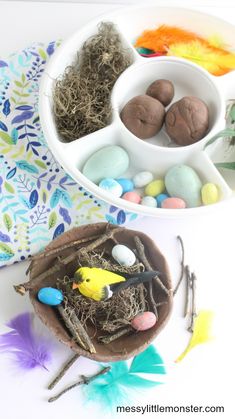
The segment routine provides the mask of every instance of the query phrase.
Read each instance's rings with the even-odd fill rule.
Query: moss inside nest
[[[112,114],[110,99],[111,92],[114,84],[120,75],[132,62],[132,51],[124,48],[122,42],[120,35],[112,23],[102,22],[98,28],[98,33],[88,39],[78,53],[77,58],[71,66],[67,67],[62,77],[56,80],[53,93],[53,110],[57,129],[60,136],[63,141],[69,142],[89,134],[106,126],[111,122]]]

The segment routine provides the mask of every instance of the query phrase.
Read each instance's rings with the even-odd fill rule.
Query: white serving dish
[[[206,37],[219,33],[226,44],[235,47],[235,26],[219,19],[199,12],[180,8],[173,8],[153,6],[143,7],[126,8],[92,21],[77,32],[60,46],[49,62],[41,82],[39,107],[41,123],[47,143],[57,159],[74,180],[97,197],[115,206],[131,212],[158,217],[178,217],[208,213],[226,203],[234,196],[232,188],[235,183],[235,174],[227,181],[216,168],[213,163],[214,158],[217,162],[224,153],[222,142],[218,141],[204,151],[204,146],[208,140],[225,126],[225,109],[226,99],[235,98],[235,71],[219,77],[213,76],[200,67],[186,60],[172,57],[142,58],[133,47],[134,40],[144,29],[156,27],[160,24],[178,25],[195,32]],[[55,126],[52,109],[52,92],[55,79],[62,75],[66,67],[74,61],[77,52],[88,38],[97,32],[97,25],[102,21],[110,21],[114,23],[122,36],[124,45],[133,51],[133,64],[119,77],[112,91],[111,100],[113,111],[113,118],[111,124],[104,128],[70,143],[63,143],[60,139]],[[217,204],[206,206],[176,210],[153,208],[131,203],[123,199],[114,197],[87,179],[81,172],[85,162],[90,155],[105,145],[119,145],[126,149],[130,157],[130,170],[125,174],[129,177],[142,170],[152,171],[158,178],[164,176],[167,170],[175,164],[187,164],[196,170],[203,182],[212,182],[218,185],[221,192],[221,200]],[[200,141],[190,146],[184,147],[166,147],[166,136],[164,129],[153,139],[145,141],[139,139],[127,130],[120,119],[119,113],[123,106],[129,99],[138,94],[143,94],[148,85],[158,78],[165,78],[171,80],[175,87],[175,94],[174,101],[186,95],[193,95],[199,97],[207,103],[210,113],[210,129],[208,134]]]

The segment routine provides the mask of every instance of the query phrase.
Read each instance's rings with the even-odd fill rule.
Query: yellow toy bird
[[[75,273],[74,276],[74,281],[71,289],[78,289],[81,294],[94,300],[99,301],[107,299],[111,297],[114,292],[119,292],[119,291],[132,285],[136,285],[143,282],[148,282],[152,280],[160,272],[154,271],[149,271],[140,273],[136,273],[132,275],[126,274],[125,277],[116,273],[112,272],[99,268],[80,267]]]

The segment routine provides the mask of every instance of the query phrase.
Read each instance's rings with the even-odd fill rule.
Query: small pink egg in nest
[[[143,331],[147,330],[151,328],[155,325],[157,320],[155,314],[152,312],[147,311],[137,315],[133,318],[131,322],[131,326],[136,330],[139,331]]]

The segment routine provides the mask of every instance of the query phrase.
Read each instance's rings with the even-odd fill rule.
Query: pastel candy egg
[[[180,198],[173,197],[169,197],[169,198],[164,199],[162,203],[161,207],[167,209],[181,209],[186,208],[186,206],[185,201]]]
[[[151,196],[146,196],[142,198],[141,203],[143,205],[151,207],[157,207],[157,202],[155,198]]]
[[[126,151],[122,147],[116,146],[106,146],[92,154],[88,159],[85,164],[83,168],[82,173],[90,180],[98,184],[102,179],[107,178],[116,178],[122,175],[127,169],[129,165],[129,157]]]
[[[147,311],[139,314],[138,314],[132,319],[131,324],[131,325],[135,330],[140,331],[144,331],[149,329],[153,327],[155,324],[157,320],[155,314]]]
[[[208,205],[213,204],[219,201],[219,190],[217,186],[215,184],[211,183],[207,183],[205,184],[204,184],[201,190],[201,193],[202,201],[204,205]]]
[[[185,202],[187,207],[196,207],[201,205],[201,193],[202,183],[200,179],[195,170],[190,167],[186,165],[176,165],[169,169],[165,177],[165,183],[167,191],[171,197],[175,197],[182,198]]]
[[[131,179],[121,178],[120,179],[116,179],[117,182],[121,185],[123,192],[124,193],[129,192],[134,190],[134,185],[132,180]]]
[[[157,205],[158,207],[162,207],[162,203],[165,199],[169,197],[169,195],[167,194],[162,193],[162,194],[157,195],[156,197]]]
[[[123,195],[122,194],[122,198],[128,201],[139,204],[141,200],[141,199],[140,195],[135,192],[128,192]]]
[[[104,178],[99,184],[99,186],[100,188],[109,192],[113,195],[117,197],[120,197],[123,193],[123,191],[121,185],[115,180],[111,178]]]
[[[154,197],[162,193],[165,189],[165,185],[163,180],[162,179],[158,179],[151,182],[146,186],[145,190],[145,194],[150,196],[154,196]]]
[[[140,188],[145,186],[149,184],[153,179],[153,175],[152,173],[147,171],[137,173],[133,178],[133,181],[136,188]]]
[[[60,290],[50,287],[43,287],[45,288],[41,288],[38,293],[38,300],[42,303],[51,306],[55,306],[61,304],[61,303],[63,300],[64,299],[63,294]]]
[[[117,244],[119,245],[115,245],[112,249],[112,256],[120,265],[128,267],[129,267],[135,264],[136,258],[135,254],[126,246],[125,245]]]

